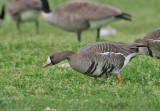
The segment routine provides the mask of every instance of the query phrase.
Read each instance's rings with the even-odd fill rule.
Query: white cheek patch
[[[51,61],[50,57],[48,57],[47,62],[48,64],[52,64]]]

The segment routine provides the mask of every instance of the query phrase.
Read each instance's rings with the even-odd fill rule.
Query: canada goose
[[[35,21],[37,34],[39,31],[39,25],[38,21],[40,13],[42,8],[42,4],[40,0],[8,0],[8,1],[5,5],[5,10],[1,11],[4,13],[6,12],[12,19],[16,21],[17,29],[20,30],[20,22],[31,21]]]
[[[67,31],[74,32],[78,33],[77,34],[78,40],[81,41],[81,33],[83,30],[92,29],[97,29],[97,39],[99,39],[99,33],[101,26],[102,26],[110,22],[118,19],[122,19],[131,21],[131,15],[121,11],[121,10],[118,9],[108,5],[98,3],[91,1],[70,1],[62,4],[56,8],[52,11],[51,11],[47,0],[40,0],[42,1],[43,9],[43,16],[46,21],[51,24],[53,24]]]
[[[157,57],[155,58],[160,59],[160,28],[158,28],[152,31],[146,35],[145,36],[143,39],[137,39],[136,42],[142,45],[146,45],[148,47],[139,47],[140,52],[143,54],[148,55],[152,57]]]
[[[96,43],[92,43],[84,47],[76,53],[72,51],[65,51],[53,53],[52,55],[48,57],[47,62],[43,65],[43,69],[44,68],[50,65],[54,65],[66,59],[68,60],[71,67],[75,70],[88,76],[94,77],[94,81],[95,79],[96,81],[97,77],[102,77],[107,78],[112,75],[116,76],[121,85],[122,83],[119,73],[123,68],[127,65],[131,58],[135,57],[138,53],[138,47],[143,47],[143,45],[141,45],[141,46],[136,43],[123,43],[105,42],[98,42]]]

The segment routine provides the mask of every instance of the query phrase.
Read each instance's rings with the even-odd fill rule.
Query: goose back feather
[[[160,40],[160,28],[158,28],[154,30],[145,35],[144,37],[145,41],[147,39]]]
[[[6,4],[6,10],[10,15],[14,15],[19,14],[19,13],[24,11],[27,10],[32,10],[30,9],[37,10],[42,10],[42,4],[40,0],[8,0],[8,2]]]
[[[86,46],[79,51],[80,52],[84,52],[88,51],[86,52],[90,51],[102,53],[110,52],[119,53],[124,54],[122,55],[126,56],[132,53],[138,52],[137,46],[139,45],[136,43],[123,43],[107,42],[95,42],[97,43],[92,43]]]
[[[88,20],[96,20],[108,18],[113,16],[117,16],[122,14],[122,11],[118,9],[111,6],[98,3],[89,1],[70,1],[72,2],[67,2],[59,6],[55,9],[55,13],[56,12],[61,15],[66,14],[74,15],[75,14],[79,15],[83,17],[83,19]]]
[[[148,54],[152,57],[156,57],[154,58],[160,59],[160,38],[159,40],[147,39],[146,41],[148,45],[148,49],[150,53]]]
[[[158,28],[150,32],[146,35],[145,35],[143,39],[139,39],[135,41],[141,45],[145,45],[148,47],[140,47],[139,49],[142,54],[148,55],[152,57],[157,57],[155,58],[160,59],[160,28]]]

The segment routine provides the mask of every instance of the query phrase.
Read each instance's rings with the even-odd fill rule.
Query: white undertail
[[[89,21],[90,25],[90,29],[95,29],[99,28],[104,25],[116,19],[114,18],[116,17],[110,17],[110,18],[99,20]]]

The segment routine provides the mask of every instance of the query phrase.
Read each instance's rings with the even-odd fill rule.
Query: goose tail
[[[122,11],[121,15],[116,16],[116,18],[122,19],[130,21],[132,21],[131,17],[132,17],[130,14],[123,12]]]

